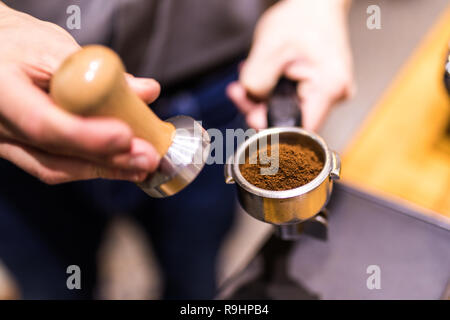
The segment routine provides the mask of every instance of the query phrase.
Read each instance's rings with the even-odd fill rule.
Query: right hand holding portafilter
[[[121,120],[128,124],[136,136],[141,138],[153,145],[161,157],[159,169],[145,181],[139,185],[145,192],[154,197],[165,197],[175,194],[193,181],[203,167],[209,150],[209,138],[206,132],[194,119],[184,116],[179,116],[163,121],[156,116],[151,110],[129,87],[125,78],[125,72],[122,62],[116,53],[104,46],[87,46],[66,59],[52,77],[50,88],[50,94],[58,106],[72,113],[85,117],[100,116],[113,117]]]
[[[269,128],[258,132],[239,146],[233,158],[225,167],[225,182],[230,183],[236,183],[239,201],[244,210],[253,217],[264,222],[275,225],[279,233],[283,239],[296,239],[300,232],[305,230],[305,225],[300,223],[307,221],[317,221],[319,232],[313,232],[321,238],[326,238],[326,215],[321,213],[325,206],[331,193],[333,181],[339,179],[340,173],[340,163],[339,156],[329,148],[323,139],[315,133],[301,128],[301,113],[296,92],[296,83],[286,79],[282,79],[268,97],[262,100],[267,106],[267,120]],[[298,180],[305,178],[301,173],[303,169],[293,165],[295,179],[291,176],[288,180],[295,186],[281,189],[276,188],[284,181],[274,179],[272,183],[267,184],[268,188],[257,186],[256,180],[271,181],[271,175],[264,177],[261,172],[253,184],[249,178],[245,178],[240,164],[254,157],[249,155],[270,140],[271,148],[274,142],[281,147],[288,145],[308,149],[316,155],[318,161],[323,163],[323,166],[311,180],[305,184],[298,186]],[[287,167],[281,168],[282,176],[286,171]],[[279,161],[281,166],[281,155]]]

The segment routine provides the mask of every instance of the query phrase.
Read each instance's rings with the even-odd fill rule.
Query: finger
[[[317,67],[313,64],[303,59],[298,59],[287,65],[284,71],[284,75],[289,79],[297,82],[305,80],[314,78],[315,74],[317,74]]]
[[[129,170],[136,170],[141,171],[152,172],[156,170],[158,166],[160,161],[160,157],[155,148],[143,139],[137,138],[133,138],[132,140],[130,152],[125,153],[116,155],[109,159],[108,164],[111,166]]]
[[[291,51],[280,48],[273,44],[262,41],[255,41],[255,42],[246,61],[241,70],[239,80],[246,90],[253,95],[262,99],[267,97],[275,86],[287,65],[293,61],[295,57]]]
[[[253,101],[248,98],[247,93],[243,86],[237,82],[233,82],[227,86],[227,95],[245,116],[247,124],[252,128],[257,129],[262,129],[267,127],[267,108],[265,103],[257,103]]]
[[[259,105],[259,106],[250,111],[246,116],[246,121],[249,126],[250,127],[256,129],[262,129],[267,128],[268,123],[267,122],[267,109],[265,105]]]
[[[316,69],[315,73],[311,73],[307,78],[300,82],[297,88],[297,92],[300,99],[303,118],[303,124],[306,129],[315,131],[319,129],[330,109],[337,103],[348,98],[351,93],[353,87],[351,78],[346,72],[330,72],[330,69]]]
[[[231,82],[227,87],[226,91],[227,95],[230,99],[237,107],[243,114],[246,114],[252,110],[262,105],[262,103],[257,103],[248,98],[247,92],[243,86],[238,82]]]
[[[123,180],[127,180],[135,182],[141,182],[147,177],[148,173],[141,171],[130,171],[114,169],[102,166],[83,160],[61,156],[48,154],[32,147],[8,142],[0,142],[0,157],[7,159],[25,171],[47,184],[56,184],[73,181],[100,178]]]
[[[313,131],[317,131],[319,129],[327,115],[329,110],[334,102],[334,98],[328,93],[324,90],[317,86],[311,83],[311,81],[305,81],[305,82],[298,84],[298,94],[301,102],[300,104],[302,112],[302,125],[305,129]]]
[[[159,164],[160,157],[155,148],[146,141],[139,138],[133,138],[131,142],[131,148],[129,151],[110,156],[103,157],[93,156],[84,156],[85,160],[91,161],[100,165],[106,165],[110,167],[126,170],[130,170],[152,172],[156,170]],[[28,145],[27,141],[23,139],[18,139],[15,137],[6,129],[0,124],[0,137],[12,141],[25,145]],[[63,152],[59,152],[59,155],[64,155]]]
[[[0,72],[0,82],[2,86],[2,93],[0,97],[0,106],[4,122],[14,131],[29,140],[32,144],[48,150],[55,150],[65,153],[76,154],[80,157],[96,155],[109,155],[117,153],[122,153],[130,149],[131,145],[132,131],[126,124],[118,120],[111,119],[93,118],[87,119],[72,115],[56,106],[47,94],[33,85],[25,75],[18,72]]]
[[[128,83],[133,90],[142,100],[148,104],[154,102],[158,97],[160,93],[161,89],[160,84],[156,80],[149,78],[138,78],[133,76],[129,74],[126,74],[126,78]]]

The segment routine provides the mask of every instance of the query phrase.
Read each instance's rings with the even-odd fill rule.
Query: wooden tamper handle
[[[85,47],[67,58],[53,76],[50,85],[50,94],[57,105],[70,112],[82,116],[103,116],[117,118],[127,123],[131,128],[136,136],[146,140],[153,145],[161,156],[165,155],[172,142],[175,128],[171,123],[165,122],[158,118],[150,108],[131,90],[126,81],[123,63],[117,54],[107,47],[95,45]]]

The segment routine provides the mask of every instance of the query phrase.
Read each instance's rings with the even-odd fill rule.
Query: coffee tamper
[[[150,108],[129,88],[125,78],[125,71],[122,61],[116,53],[107,47],[96,45],[91,45],[83,48],[66,59],[52,77],[50,85],[50,94],[55,103],[62,108],[72,113],[85,117],[96,116],[101,116],[118,118],[128,124],[136,136],[142,138],[153,145],[161,157],[161,161],[157,171],[152,174],[143,182],[138,184],[147,194],[153,197],[160,198],[176,194],[194,180],[202,169],[209,154],[210,140],[207,133],[198,122],[188,116],[176,116],[164,121],[158,118]]]

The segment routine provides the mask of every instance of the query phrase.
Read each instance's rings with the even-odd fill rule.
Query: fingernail
[[[139,155],[130,159],[129,164],[130,167],[137,169],[145,170],[149,170],[150,164],[150,162],[147,156],[143,155]]]

